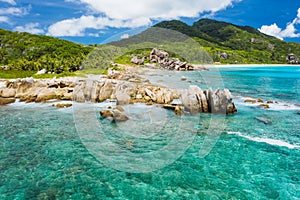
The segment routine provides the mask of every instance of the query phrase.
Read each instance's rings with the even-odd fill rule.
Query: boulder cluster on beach
[[[149,56],[149,62],[152,63],[156,63],[158,64],[165,69],[169,70],[184,71],[191,71],[195,69],[193,65],[192,65],[187,62],[180,61],[180,59],[178,58],[172,58],[170,57],[168,52],[154,48],[153,48]],[[131,62],[138,65],[143,65],[146,60],[146,57],[140,58],[137,57],[139,56],[133,55],[132,56]],[[206,70],[204,67],[200,69],[202,70]]]

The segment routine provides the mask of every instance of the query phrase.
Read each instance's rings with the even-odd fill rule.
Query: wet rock
[[[57,108],[68,108],[72,106],[72,104],[70,103],[59,103],[54,106]]]
[[[257,100],[253,99],[247,99],[243,102],[248,103],[253,103],[253,104],[257,102]]]
[[[116,122],[121,122],[129,120],[129,117],[122,112],[121,112],[118,110],[113,110],[113,120]]]
[[[100,114],[103,118],[113,117],[113,112],[110,110],[102,110],[101,109]]]
[[[181,79],[181,81],[186,81],[188,79],[184,76],[182,76]]]
[[[163,108],[170,110],[175,110],[176,106],[177,105],[165,104],[164,103]]]
[[[267,104],[260,104],[259,107],[267,109],[269,109],[271,107]]]
[[[121,122],[129,120],[129,117],[122,112],[116,109],[112,110],[104,110],[100,111],[100,115],[104,118],[113,118],[113,122]]]
[[[230,104],[229,102],[227,106],[227,110],[226,114],[233,114],[237,112],[237,109],[234,103],[232,101]]]
[[[272,122],[273,121],[269,119],[264,117],[255,117],[256,120],[265,124],[271,124]]]
[[[275,103],[271,100],[268,100],[267,103],[270,104]]]
[[[164,103],[163,108],[170,110],[173,110],[176,115],[180,115],[184,114],[184,111],[180,105],[173,105],[169,104],[165,104]]]
[[[120,112],[124,112],[125,110],[122,106],[118,105],[113,109],[120,111]]]
[[[2,106],[12,103],[13,103],[17,100],[14,98],[4,98],[0,97],[0,106]]]
[[[183,115],[184,114],[184,110],[182,109],[180,105],[176,105],[174,111],[176,115]]]
[[[259,103],[263,103],[264,102],[263,99],[259,99],[261,98],[257,99],[258,104]]]

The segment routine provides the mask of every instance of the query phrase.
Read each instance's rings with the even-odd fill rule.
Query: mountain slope
[[[37,35],[26,33],[12,32],[4,29],[0,29],[0,66],[4,66],[2,67],[15,70],[29,70],[36,71],[41,69],[45,69],[50,72],[60,73],[66,71],[74,71],[78,70],[80,66],[82,61],[86,56],[92,49],[92,47],[89,47],[64,40],[46,36]]]
[[[215,61],[220,61],[224,63],[285,63],[287,54],[292,53],[299,57],[300,55],[300,44],[296,43],[285,42],[273,37],[264,34],[249,26],[239,26],[232,24],[209,19],[201,19],[193,24],[191,27],[179,21],[167,21],[156,24],[155,27],[170,29],[175,30],[194,38],[197,41],[209,52]],[[228,58],[224,59],[220,56],[222,52],[228,54]]]

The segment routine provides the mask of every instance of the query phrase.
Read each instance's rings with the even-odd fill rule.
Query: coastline
[[[253,67],[300,67],[300,64],[295,65],[287,64],[214,64],[210,65],[204,65],[205,67],[210,68],[239,68],[248,67],[246,68]]]

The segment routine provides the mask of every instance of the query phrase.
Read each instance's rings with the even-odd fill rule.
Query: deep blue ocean
[[[209,88],[227,88],[231,90],[238,110],[237,114],[230,116],[212,116],[208,114],[177,116],[171,111],[165,110],[155,105],[149,106],[141,104],[124,106],[126,112],[130,117],[130,121],[115,124],[100,118],[98,111],[114,105],[113,101],[96,104],[74,104],[73,108],[58,109],[52,106],[52,103],[40,104],[31,103],[27,104],[19,102],[0,108],[0,199],[153,199],[278,199],[295,200],[300,199],[300,113],[300,67],[225,67],[218,70],[199,72],[168,72],[151,71],[145,74],[154,83],[179,88],[186,88],[190,85],[197,85],[204,89]],[[258,104],[244,103],[247,98],[259,98],[273,101],[269,109],[260,108]],[[189,81],[180,81],[183,75]]]

